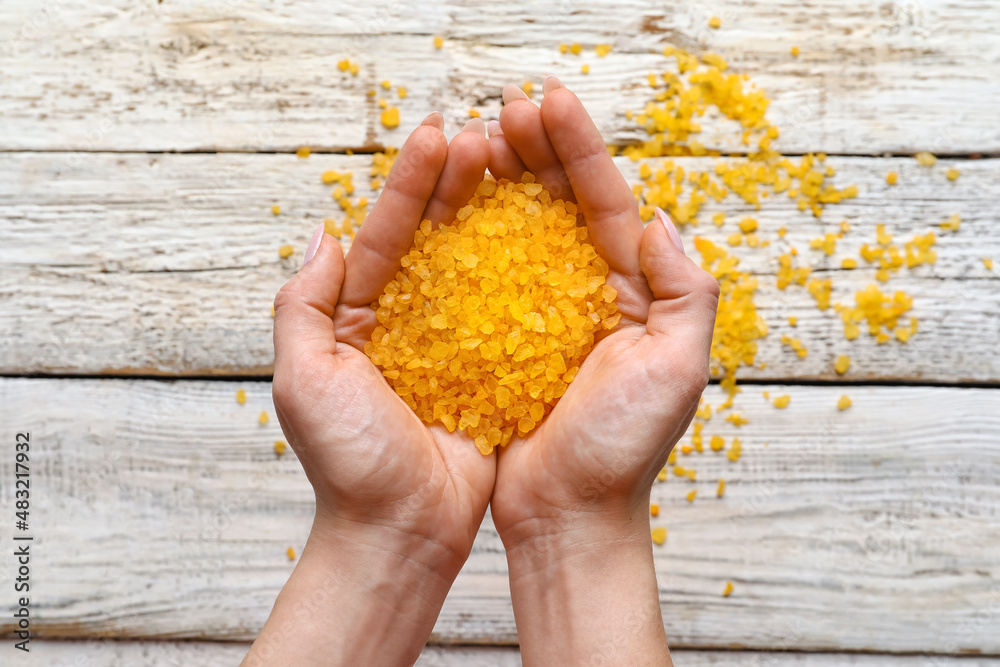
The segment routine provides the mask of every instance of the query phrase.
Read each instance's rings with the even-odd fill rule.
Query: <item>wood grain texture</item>
[[[116,640],[99,641],[47,641],[39,643],[20,663],[26,667],[133,667],[140,664],[146,667],[179,667],[183,665],[197,665],[201,667],[231,667],[240,661],[248,648],[248,644],[197,641],[179,642],[140,642]],[[1000,659],[979,657],[911,656],[823,653],[800,653],[674,650],[671,657],[677,667],[713,667],[733,665],[752,667],[843,667],[998,667]],[[518,648],[512,647],[427,646],[417,661],[416,667],[519,667],[521,663]]]
[[[278,289],[296,271],[313,228],[324,218],[340,213],[318,176],[325,169],[354,171],[358,196],[374,197],[367,184],[370,156],[317,155],[305,160],[287,155],[20,154],[0,154],[0,263],[8,269],[0,274],[0,368],[3,373],[103,373],[268,375],[272,358],[270,303]],[[991,256],[1000,267],[1000,237],[995,203],[1000,194],[1000,160],[945,162],[926,170],[908,158],[830,158],[839,185],[858,184],[860,197],[829,209],[820,220],[801,212],[783,195],[756,212],[734,196],[705,207],[700,227],[681,230],[690,253],[696,232],[723,244],[742,216],[755,215],[771,248],[736,249],[742,268],[759,276],[758,308],[773,329],[756,360],[767,368],[743,369],[741,377],[763,379],[804,378],[837,379],[831,367],[838,354],[850,354],[854,360],[846,379],[996,382],[1000,377],[1000,354],[995,345],[1000,325],[1000,272],[987,271],[981,258]],[[834,280],[833,300],[853,304],[853,292],[875,282],[873,269],[840,270],[840,258],[856,255],[862,243],[874,243],[874,224],[883,222],[899,243],[933,229],[955,212],[964,218],[959,233],[939,235],[937,264],[898,272],[885,289],[904,289],[914,297],[921,330],[906,344],[877,345],[866,335],[849,343],[834,311],[820,312],[805,288],[776,289],[777,255],[794,246],[800,250],[800,262]],[[835,229],[843,218],[854,224],[832,257],[808,249],[809,240]],[[800,338],[810,353],[802,360],[779,344],[783,333]],[[713,159],[682,159],[686,168],[710,169]],[[963,170],[958,181],[948,183],[942,172],[953,163]],[[638,164],[619,158],[622,171],[634,182]],[[276,250],[287,242],[297,249],[292,258],[281,261]],[[709,220],[713,212],[725,211],[728,222],[719,230]],[[900,172],[900,184],[890,189],[883,178],[890,169]],[[789,230],[784,242],[776,237],[781,225]],[[787,325],[788,314],[800,318],[796,328]],[[281,204],[281,216],[271,215],[271,204]]]
[[[24,667],[151,667],[182,667],[194,665],[201,667],[232,667],[239,664],[250,646],[244,642],[92,640],[86,641],[58,641],[44,640],[30,643],[32,653],[19,657],[18,664]],[[416,663],[416,667],[518,667],[521,663],[518,648],[496,647],[427,646]],[[951,667],[953,663],[949,658],[941,664]],[[960,667],[980,667],[962,662]],[[900,667],[911,667],[908,663],[900,662]],[[990,663],[984,662],[982,667],[994,667]]]
[[[873,387],[787,387],[778,385],[747,388],[735,408],[751,421],[739,429],[714,417],[704,433],[742,438],[744,457],[735,464],[714,453],[679,457],[682,465],[698,470],[698,483],[672,477],[652,490],[662,512],[653,524],[669,527],[668,542],[654,551],[668,635],[676,648],[1000,654],[1000,568],[995,557],[1000,538],[1000,443],[1000,391],[983,389]],[[269,384],[189,381],[7,379],[0,380],[0,421],[11,431],[32,432],[33,631],[41,638],[181,638],[247,640],[256,634],[293,565],[284,554],[288,545],[300,549],[311,522],[312,494],[293,454],[277,460],[271,443],[281,437],[275,419],[262,428],[255,417],[270,406]],[[439,619],[432,640],[439,643],[503,644],[516,642],[501,544],[488,519]],[[1,494],[9,507],[10,457],[0,459]],[[759,393],[791,394],[789,408],[777,411]],[[850,394],[855,406],[841,413],[834,406],[843,390]],[[713,497],[719,475],[729,482],[724,499]],[[247,405],[238,406],[233,395],[238,387],[247,389]],[[10,579],[11,558],[3,558],[0,579]],[[736,586],[730,598],[720,596],[727,580]],[[722,397],[714,386],[706,396],[716,405]],[[691,488],[700,492],[693,505],[684,499]],[[0,632],[10,632],[11,621],[1,620]]]
[[[697,52],[718,51],[765,89],[773,101],[769,117],[785,131],[777,147],[786,152],[824,151],[848,155],[927,150],[953,154],[1000,151],[1000,135],[991,101],[1000,95],[1000,7],[977,0],[932,0],[875,4],[861,0],[756,0],[711,8],[693,0],[667,4],[646,0],[613,3],[523,0],[494,5],[459,0],[407,3],[390,0],[368,3],[283,0],[265,5],[239,0],[222,3],[123,1],[93,5],[82,0],[36,1],[0,7],[0,112],[5,124],[0,149],[106,151],[290,151],[304,144],[331,150],[382,143],[400,145],[406,129],[434,109],[446,110],[452,127],[457,128],[471,105],[495,115],[502,84],[560,74],[593,111],[605,136],[622,142],[639,138],[622,114],[650,97],[645,75],[674,67],[659,54],[667,43]],[[401,104],[402,128],[387,132],[378,121],[379,109],[364,93],[384,79],[407,86],[411,94]],[[705,122],[706,144],[739,149],[737,134],[726,122]],[[335,64],[346,56],[361,63],[358,77],[340,72]],[[561,42],[580,42],[587,48],[581,56],[559,55]],[[591,47],[599,42],[615,45],[611,55],[598,59]],[[436,33],[445,37],[445,49],[435,51],[430,38]],[[707,28],[713,12],[723,20],[720,31]],[[802,56],[791,58],[790,46],[800,45]],[[589,76],[579,73],[583,62],[592,66]]]

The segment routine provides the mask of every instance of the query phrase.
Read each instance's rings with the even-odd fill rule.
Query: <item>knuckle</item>
[[[718,280],[711,274],[703,269],[699,269],[695,281],[695,286],[697,291],[705,293],[717,299],[718,299],[721,293],[721,289]]]
[[[294,279],[281,287],[275,296],[273,304],[276,318],[279,312],[283,310],[287,311],[292,306],[299,300],[299,292],[295,285]]]

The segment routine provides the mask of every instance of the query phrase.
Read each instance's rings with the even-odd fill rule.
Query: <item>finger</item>
[[[309,248],[317,246],[314,254],[298,273],[283,286],[276,296],[274,304],[274,327],[275,375],[289,371],[292,366],[306,357],[319,363],[337,350],[332,316],[338,301],[345,273],[345,265],[342,247],[338,241],[324,233],[324,225],[320,225],[315,232]]]
[[[396,158],[383,190],[354,240],[346,258],[346,271],[341,299],[344,304],[353,307],[366,306],[377,299],[385,286],[399,269],[399,259],[410,249],[423,212],[435,190],[448,153],[447,141],[441,129],[443,121],[439,113],[432,113],[407,139]]]
[[[639,259],[655,300],[650,306],[646,325],[648,334],[674,339],[681,337],[694,346],[688,353],[707,361],[713,333],[720,289],[717,280],[684,254],[683,247],[673,224],[662,210],[657,207],[655,219],[650,222],[642,236]]]
[[[528,170],[507,140],[498,121],[490,121],[488,126],[490,153],[490,159],[488,167],[491,174],[498,180],[505,178],[511,181],[520,182],[522,174]]]
[[[614,163],[596,126],[578,98],[554,77],[550,77],[543,83],[545,95],[540,111],[545,130],[567,174],[571,188],[576,193],[580,209],[586,219],[592,240],[601,255],[615,271],[628,275],[639,275],[639,245],[643,230],[636,201],[627,182]]]
[[[468,122],[460,133],[453,138],[448,148],[446,160],[433,193],[420,219],[429,219],[434,225],[452,220],[459,209],[467,204],[483,179],[490,156],[490,148],[485,136],[485,123],[479,118],[474,118]]]
[[[555,199],[575,201],[574,194],[567,179],[566,172],[546,132],[540,109],[515,85],[509,84],[502,90],[504,105],[499,118],[503,134],[521,161],[526,167]]]

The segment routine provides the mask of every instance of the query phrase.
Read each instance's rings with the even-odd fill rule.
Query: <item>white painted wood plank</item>
[[[114,667],[178,667],[192,665],[200,667],[232,667],[239,664],[249,648],[249,643],[239,642],[91,640],[77,641],[60,641],[40,640],[31,644],[32,652],[20,658],[17,664],[24,667]],[[427,646],[416,663],[416,667],[518,667],[521,663],[518,648],[504,647]],[[950,666],[951,662],[947,659],[941,664]],[[901,667],[910,667],[905,663],[899,663]]]
[[[977,0],[941,0],[877,5],[863,0],[755,0],[713,8],[692,0],[664,4],[650,0],[615,3],[523,0],[495,5],[459,1],[355,3],[281,0],[264,6],[242,0],[223,3],[102,3],[38,1],[6,4],[0,11],[0,113],[6,122],[0,148],[11,150],[292,150],[303,143],[333,149],[379,142],[399,144],[405,133],[384,130],[365,91],[383,79],[408,86],[411,96],[401,104],[405,126],[415,124],[431,109],[445,110],[456,127],[470,105],[496,112],[501,84],[557,73],[581,93],[607,137],[622,142],[636,137],[622,113],[647,99],[646,73],[669,68],[659,53],[667,42],[698,52],[718,50],[770,93],[772,120],[784,130],[780,150],[859,154],[932,150],[945,153],[996,152],[1000,144],[992,102],[1000,93],[1000,7]],[[706,138],[710,144],[734,147],[732,127],[707,121]],[[363,69],[356,79],[340,72],[335,63],[346,56],[359,61]],[[582,56],[559,55],[558,44],[577,41],[588,47]],[[591,50],[595,43],[612,43],[616,50],[601,60]],[[435,33],[446,37],[446,48],[436,52],[430,40]],[[724,21],[716,32],[706,26],[713,12]],[[788,54],[793,43],[803,50],[798,60]],[[592,66],[589,76],[579,73],[584,61]]]
[[[1000,441],[1000,390],[951,388],[758,386],[746,389],[736,407],[751,422],[739,429],[714,417],[704,434],[742,438],[744,457],[734,464],[718,453],[680,456],[682,465],[698,470],[699,483],[672,478],[652,490],[662,512],[653,524],[669,528],[668,542],[654,551],[669,639],[676,648],[962,653],[1000,654],[1000,568],[995,557],[1000,539]],[[9,432],[32,431],[33,616],[38,637],[188,638],[246,640],[254,637],[292,566],[283,553],[288,546],[301,547],[311,521],[312,493],[293,454],[277,460],[270,446],[280,435],[274,419],[262,428],[255,417],[270,405],[269,384],[195,381],[52,380],[0,379],[0,421]],[[502,546],[488,520],[440,616],[432,640],[449,643],[511,643],[516,641]],[[789,408],[776,411],[760,393],[791,393]],[[4,501],[9,501],[10,457],[0,457]],[[834,405],[842,392],[850,393],[855,406],[839,413]],[[724,499],[712,497],[719,475],[729,480]],[[248,392],[247,406],[237,406],[233,394],[242,385]],[[0,579],[10,579],[10,559],[3,559]],[[720,596],[726,581],[735,582],[732,597]],[[715,386],[706,395],[716,405],[723,398]],[[691,488],[701,495],[692,505],[684,497]],[[10,631],[10,620],[0,620],[0,632]]]
[[[0,154],[0,276],[0,368],[5,373],[112,373],[268,375],[272,358],[270,303],[275,293],[297,268],[313,228],[324,217],[340,213],[318,176],[326,169],[353,170],[359,196],[374,198],[367,185],[370,156],[317,155],[304,160],[288,155],[189,155]],[[681,231],[691,253],[695,232],[723,244],[742,216],[755,215],[771,248],[735,249],[744,269],[759,275],[758,308],[773,329],[756,359],[767,368],[740,371],[745,378],[834,378],[831,365],[840,353],[855,359],[846,380],[887,379],[996,382],[1000,377],[1000,354],[995,345],[1000,325],[1000,272],[987,271],[981,258],[991,256],[1000,268],[1000,235],[995,201],[1000,197],[1000,160],[940,161],[932,170],[919,167],[913,159],[831,158],[839,187],[857,183],[860,197],[829,209],[820,220],[800,212],[786,196],[779,197],[758,213],[733,196],[705,207],[700,226]],[[801,262],[834,279],[834,301],[853,303],[853,292],[875,281],[873,269],[839,270],[840,258],[856,255],[862,243],[874,243],[874,224],[884,222],[898,243],[933,229],[955,212],[964,218],[959,233],[939,236],[937,264],[898,272],[885,289],[904,289],[913,296],[921,330],[906,344],[877,345],[866,335],[849,343],[833,310],[821,312],[804,288],[776,289],[777,255],[797,246]],[[832,258],[808,249],[808,241],[834,229],[845,218],[854,225]],[[810,353],[802,360],[779,344],[783,333],[800,338]],[[714,159],[684,159],[686,168],[710,169]],[[280,260],[276,249],[286,242],[297,248],[291,260]],[[637,164],[621,158],[617,161],[629,179],[636,179]],[[948,165],[959,165],[963,175],[949,183],[942,174]],[[728,223],[720,230],[709,221],[713,212],[725,211]],[[890,169],[900,172],[900,184],[890,189],[883,178]],[[787,325],[787,315],[799,316],[797,328]],[[789,230],[784,242],[776,237],[781,225]],[[282,215],[274,217],[270,205],[281,204]]]
[[[192,641],[188,642],[140,642],[116,640],[92,641],[43,641],[33,648],[31,654],[22,658],[20,663],[27,667],[78,667],[82,661],[89,667],[133,667],[139,664],[149,667],[173,667],[196,664],[200,667],[231,667],[240,661],[248,648],[248,644]],[[754,667],[794,665],[798,667],[974,667],[998,667],[1000,659],[984,657],[959,658],[942,656],[760,652],[674,650],[671,656],[676,667],[714,667],[722,665],[743,665]],[[417,661],[417,667],[519,667],[521,663],[518,649],[513,647],[483,647],[427,646]]]

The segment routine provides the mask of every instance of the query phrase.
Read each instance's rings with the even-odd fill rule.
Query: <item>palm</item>
[[[494,485],[496,458],[481,456],[469,438],[438,426],[426,427],[387,384],[362,350],[377,323],[371,305],[399,269],[399,258],[408,250],[420,220],[444,221],[469,200],[484,174],[489,152],[482,122],[471,124],[448,145],[442,133],[440,115],[433,114],[411,136],[401,150],[383,192],[345,259],[334,242],[321,244],[312,265],[289,282],[276,297],[274,398],[279,419],[316,492],[318,510],[352,522],[374,523],[423,537],[445,546],[464,561],[483,516]]]
[[[456,552],[473,539],[478,525],[474,515],[477,508],[485,507],[492,490],[494,459],[482,457],[465,434],[450,433],[441,426],[426,427],[388,386],[365,354],[349,344],[340,344],[333,356],[327,358],[328,368],[316,368],[311,382],[301,389],[299,400],[317,407],[314,414],[310,414],[303,424],[315,436],[297,442],[342,443],[339,447],[299,447],[312,459],[307,467],[314,487],[326,497],[338,499],[330,511],[349,514],[356,508],[364,508],[365,520],[386,521],[399,515],[402,506],[411,517],[427,517],[426,527],[435,522],[442,538]]]
[[[529,169],[560,196],[577,200],[597,250],[613,269],[607,281],[618,290],[618,306],[623,315],[620,326],[596,345],[564,396],[535,432],[510,444],[499,456],[492,510],[494,521],[506,540],[519,540],[517,526],[525,526],[524,535],[532,535],[531,524],[537,519],[586,511],[598,500],[611,500],[629,512],[638,508],[670,450],[690,422],[706,378],[706,359],[718,289],[711,277],[681,256],[677,265],[663,266],[663,254],[653,249],[664,237],[645,233],[631,191],[608,155],[599,134],[577,98],[564,89],[549,89],[540,109],[507,88],[501,122],[502,133],[491,138],[491,171],[498,177],[516,178],[520,170]],[[700,324],[692,327],[692,306]]]

